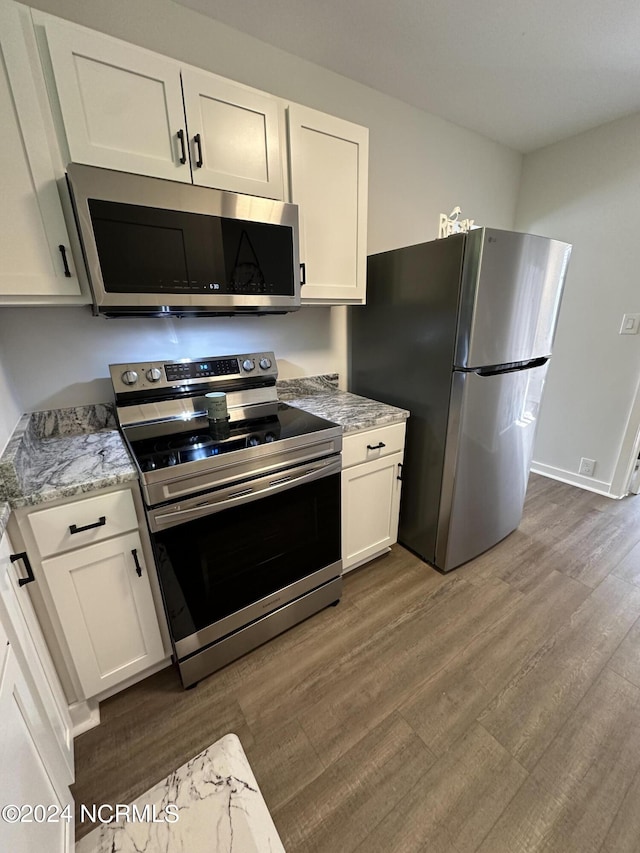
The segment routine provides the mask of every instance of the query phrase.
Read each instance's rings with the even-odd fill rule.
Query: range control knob
[[[249,372],[255,369],[255,361],[252,359],[247,359],[242,362],[242,366],[244,371]]]
[[[134,370],[127,370],[122,374],[121,378],[123,383],[130,386],[135,384],[138,379],[138,373]]]
[[[270,359],[266,357],[262,357],[259,362],[259,366],[264,370],[268,370],[272,365],[272,363]]]
[[[154,383],[159,381],[162,377],[162,373],[160,369],[156,367],[152,367],[146,371],[146,377],[148,381]]]

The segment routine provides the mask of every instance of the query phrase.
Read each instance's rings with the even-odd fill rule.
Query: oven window
[[[174,641],[180,640],[318,570],[339,560],[341,556],[340,477],[338,473],[292,489],[186,523],[152,535],[164,599]]]

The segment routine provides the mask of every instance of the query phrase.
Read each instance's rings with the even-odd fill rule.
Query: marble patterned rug
[[[228,734],[186,763],[137,799],[133,804],[121,807],[126,820],[102,824],[76,843],[76,853],[190,853],[286,853],[238,738],[235,734]]]

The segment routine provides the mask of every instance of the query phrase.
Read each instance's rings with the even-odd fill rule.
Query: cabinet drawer
[[[67,504],[35,512],[29,515],[29,521],[40,553],[43,557],[74,548],[94,543],[137,528],[138,524],[131,491],[129,489],[86,498]]]
[[[387,455],[395,453],[404,449],[405,430],[405,423],[404,422],[346,435],[343,439],[343,469],[368,461],[374,460]]]

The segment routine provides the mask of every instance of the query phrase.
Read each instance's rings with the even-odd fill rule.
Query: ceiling
[[[640,3],[636,0],[500,0],[462,0],[448,3],[440,0],[208,0],[176,0],[182,5],[192,8],[256,38],[523,152],[527,152],[640,109]]]

